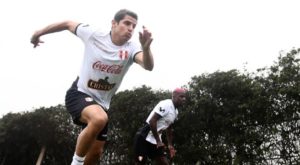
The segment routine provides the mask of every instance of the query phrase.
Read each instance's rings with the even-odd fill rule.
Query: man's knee
[[[108,117],[106,112],[105,112],[103,108],[98,105],[91,105],[87,107],[83,110],[83,111],[81,115],[81,120],[88,124],[88,125],[93,127],[97,129],[101,129],[105,126],[108,121]]]
[[[92,117],[88,124],[94,126],[92,127],[96,127],[97,129],[101,129],[99,128],[103,129],[104,125],[105,126],[108,121],[108,117],[106,113],[104,114],[98,114]]]

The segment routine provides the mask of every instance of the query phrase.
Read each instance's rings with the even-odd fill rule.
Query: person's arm
[[[157,143],[157,147],[161,147],[164,146],[164,145],[161,140],[157,131],[157,122],[161,117],[159,114],[155,113],[154,114],[150,120],[149,122],[150,128],[154,137],[155,137]]]
[[[71,21],[64,21],[62,22],[54,23],[47,26],[39,30],[35,31],[31,38],[31,42],[34,46],[34,48],[38,46],[39,46],[40,43],[44,43],[44,42],[40,40],[40,37],[47,34],[51,33],[58,32],[65,30],[69,30],[71,32],[75,34],[76,27],[80,24],[79,23]]]
[[[170,152],[170,156],[172,159],[175,155],[176,150],[174,148],[172,143],[173,139],[173,132],[172,125],[171,125],[167,128],[166,132],[166,136],[168,144],[168,148]]]
[[[154,66],[154,62],[152,53],[150,47],[151,44],[153,39],[152,36],[151,32],[149,32],[143,25],[143,33],[141,32],[139,32],[139,38],[142,48],[142,52],[139,52],[135,57],[135,62],[142,66],[143,68],[147,70],[152,71]]]

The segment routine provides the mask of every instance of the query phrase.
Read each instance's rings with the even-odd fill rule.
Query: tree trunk
[[[39,155],[38,159],[36,163],[36,165],[41,165],[46,149],[46,146],[43,146]]]

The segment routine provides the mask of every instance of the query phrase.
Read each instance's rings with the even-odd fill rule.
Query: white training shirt
[[[80,38],[81,38],[85,45],[83,61],[79,75],[79,79],[77,84],[78,90],[87,94],[91,96],[96,101],[103,106],[108,109],[110,105],[111,99],[119,87],[125,74],[134,61],[134,57],[137,53],[142,51],[140,45],[129,41],[120,47],[112,43],[110,32],[105,32],[101,30],[95,30],[90,26],[86,24],[80,24],[77,28],[75,34]]]
[[[171,124],[173,124],[178,115],[178,111],[175,107],[171,99],[167,99],[159,102],[154,108],[148,117],[146,121],[149,125],[150,124],[150,120],[154,114],[155,113],[159,114],[161,117],[157,122],[157,131],[159,134],[160,139],[161,139],[162,131],[167,129]],[[150,130],[146,138],[146,140],[153,144],[157,144],[155,137],[153,135],[151,130]]]

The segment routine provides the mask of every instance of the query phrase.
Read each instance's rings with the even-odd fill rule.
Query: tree
[[[46,108],[42,107],[32,112],[26,112],[14,114],[8,114],[3,117],[0,122],[0,130],[1,134],[0,136],[1,156],[2,164],[33,164],[36,162],[40,152],[45,150],[45,154],[42,163],[45,164],[70,164],[71,159],[73,154],[77,135],[79,131],[79,128],[73,125],[69,115],[63,106],[59,105],[55,107]]]
[[[269,100],[271,104],[268,108],[268,113],[266,117],[266,121],[265,126],[269,128],[267,134],[270,135],[268,141],[263,145],[270,150],[266,154],[270,159],[271,163],[284,164],[298,164],[300,155],[299,152],[300,148],[299,143],[300,136],[299,138],[300,128],[299,126],[300,118],[300,64],[299,53],[300,49],[293,49],[289,52],[281,52],[277,62],[269,68],[263,68],[258,70],[261,76],[258,80],[261,81],[269,96]]]
[[[175,132],[181,132],[175,137],[180,137],[177,142],[183,145],[178,146],[183,155],[177,157],[176,161],[184,160],[189,162],[181,162],[189,164],[194,163],[200,160],[204,164],[232,164],[235,160],[236,162],[249,161],[260,156],[253,153],[253,151],[260,152],[259,143],[261,136],[256,129],[256,125],[262,120],[257,112],[259,110],[261,110],[265,107],[258,107],[257,102],[264,102],[263,97],[258,97],[262,92],[262,88],[251,79],[250,75],[242,74],[235,70],[225,72],[218,71],[212,74],[203,74],[200,76],[194,76],[189,84],[190,98],[190,102],[186,108],[180,123]],[[188,156],[189,154],[189,159],[182,159]],[[186,148],[192,148],[187,151]],[[258,105],[266,105],[262,103]]]
[[[176,128],[180,134],[176,135],[176,142],[178,150],[178,155],[174,161],[180,164],[192,164],[198,162],[198,164],[298,164],[300,156],[299,153],[299,100],[300,89],[299,82],[300,71],[299,68],[299,50],[292,50],[292,51],[278,58],[278,62],[268,68],[259,69],[257,73],[241,73],[235,70],[224,72],[218,71],[211,74],[203,74],[199,76],[194,76],[189,84],[190,98],[190,102],[186,108],[182,117]]]

